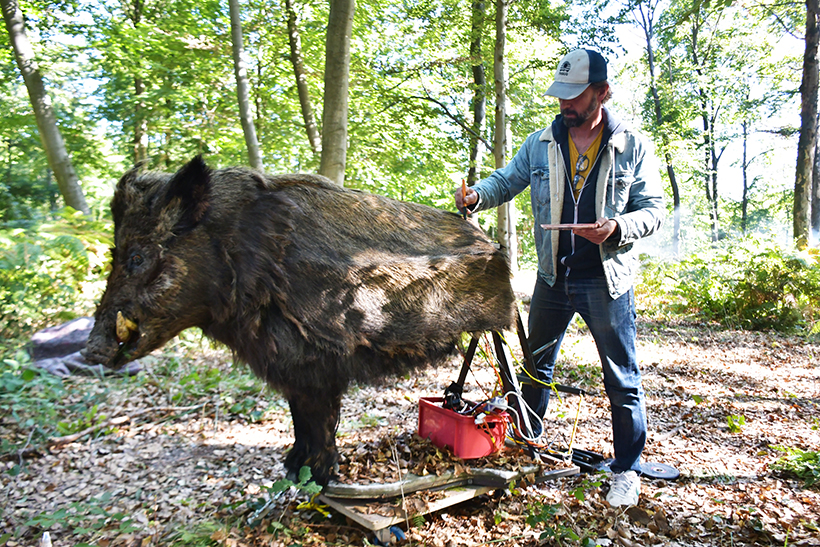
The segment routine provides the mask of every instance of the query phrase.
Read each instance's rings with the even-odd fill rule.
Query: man
[[[580,49],[563,56],[547,94],[558,98],[561,112],[550,126],[529,136],[509,164],[467,190],[465,196],[460,189],[455,193],[456,206],[469,212],[497,207],[530,186],[538,264],[538,275],[530,306],[528,344],[533,352],[539,380],[549,384],[566,328],[576,312],[584,319],[596,343],[602,363],[605,388],[610,401],[615,458],[610,467],[613,474],[607,501],[613,506],[637,504],[640,491],[640,457],[646,441],[646,417],[644,397],[636,355],[636,317],[633,284],[639,261],[632,243],[657,231],[663,222],[664,205],[657,161],[643,137],[625,126],[603,105],[611,96],[605,59],[595,51]],[[532,427],[540,435],[551,391],[537,386],[523,386],[524,399],[540,418]],[[554,229],[542,225],[580,224],[576,229]]]

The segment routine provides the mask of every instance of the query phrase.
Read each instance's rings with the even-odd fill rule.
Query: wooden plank
[[[416,515],[423,515],[438,511],[497,489],[493,487],[479,486],[463,486],[452,488],[444,491],[445,495],[440,499],[425,503],[425,508],[421,511],[409,514],[401,507],[402,499],[395,500],[395,515],[389,516],[373,512],[373,504],[364,503],[360,500],[346,500],[335,498],[330,498],[323,495],[319,497],[321,501],[362,526],[372,531],[382,530],[398,524],[404,523],[410,518]],[[414,494],[404,499],[415,499],[419,494]],[[379,504],[385,506],[384,501]]]
[[[325,504],[369,530],[376,532],[382,540],[385,533],[379,533],[392,526],[404,523],[411,517],[435,512],[498,489],[508,487],[511,482],[522,479],[533,471],[529,469],[523,472],[501,472],[508,480],[503,486],[465,485],[446,487],[442,490],[423,490],[386,500],[361,499],[356,497],[346,498],[339,497],[340,491],[336,491],[333,497],[323,494],[318,498]],[[577,465],[540,473],[535,479],[535,484],[561,477],[577,475],[580,471]],[[430,495],[441,496],[437,499],[424,499]]]

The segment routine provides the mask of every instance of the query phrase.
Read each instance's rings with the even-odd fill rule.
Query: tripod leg
[[[521,395],[520,387],[515,372],[512,367],[512,360],[508,347],[498,332],[493,331],[492,335],[495,348],[496,357],[501,375],[503,389],[505,393],[514,393],[517,395],[508,398],[508,404],[517,412],[519,419],[519,427],[526,437],[532,437],[532,431],[529,420],[521,403],[523,399]]]
[[[452,409],[462,406],[462,400],[463,388],[466,378],[468,372],[478,344],[478,336],[473,335],[467,350],[458,380],[454,382],[445,390],[444,397],[444,408],[448,408]]]
[[[537,377],[536,372],[534,358],[529,346],[526,333],[520,313],[516,310],[516,324],[517,332],[524,359],[524,366],[528,373],[533,377]]]

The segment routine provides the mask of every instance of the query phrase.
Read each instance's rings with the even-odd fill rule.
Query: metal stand
[[[471,469],[456,476],[452,471],[438,476],[418,477],[409,475],[397,483],[366,485],[344,485],[331,483],[318,499],[375,534],[376,541],[387,545],[401,530],[396,527],[413,516],[431,513],[495,490],[506,488],[513,482],[521,480],[525,477],[538,483],[561,477],[576,475],[581,471],[576,464],[542,473],[538,466],[511,471],[487,469]],[[522,404],[521,393],[521,382],[514,369],[512,356],[506,342],[500,333],[493,331],[492,335],[496,364],[500,372],[502,388],[508,396],[507,403],[518,413],[520,430],[528,437],[532,436],[531,426]],[[473,336],[466,351],[458,379],[445,390],[443,407],[451,409],[463,408],[462,395],[465,381],[478,345],[478,336]],[[521,317],[517,314],[517,329],[524,357],[524,366],[529,374],[536,378],[532,355],[528,347]],[[440,492],[435,500],[414,505],[406,503],[410,498],[432,491]],[[532,458],[558,463],[562,461],[548,455],[536,453],[532,446],[526,446]]]
[[[504,393],[509,394],[507,402],[517,413],[520,421],[519,428],[526,437],[531,438],[533,433],[529,417],[521,403],[522,399],[519,379],[512,365],[513,360],[508,346],[499,332],[491,331],[496,362],[499,369]],[[473,336],[467,349],[462,367],[457,381],[452,383],[445,391],[444,398],[444,407],[453,409],[459,407],[462,401],[463,387],[478,345],[478,337]],[[520,314],[516,312],[516,327],[524,359],[524,367],[532,377],[536,377],[533,357],[526,340],[526,336]],[[531,447],[529,451],[531,456],[535,456],[534,452]]]

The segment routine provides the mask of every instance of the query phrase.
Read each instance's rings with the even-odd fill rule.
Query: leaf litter
[[[494,492],[435,513],[407,519],[403,544],[448,547],[458,545],[584,545],[661,545],[820,545],[820,492],[771,466],[783,454],[776,445],[820,452],[820,345],[801,338],[775,334],[718,330],[709,325],[641,323],[639,327],[639,348],[650,426],[644,459],[672,465],[682,473],[678,481],[643,479],[639,506],[615,510],[602,501],[609,483],[605,475],[583,474]],[[37,545],[46,530],[54,546],[88,544],[102,547],[205,544],[235,546],[280,545],[363,545],[373,541],[372,534],[338,514],[317,511],[303,491],[274,487],[284,475],[283,460],[293,436],[287,404],[274,393],[251,392],[244,412],[233,412],[224,392],[167,389],[157,378],[168,359],[184,359],[192,369],[219,369],[223,375],[234,374],[228,351],[202,350],[193,355],[159,354],[139,380],[66,379],[70,395],[79,401],[111,382],[98,411],[109,418],[130,417],[74,442],[46,447],[3,461],[0,525],[0,546]],[[434,474],[476,463],[462,461],[416,436],[419,397],[438,397],[458,375],[460,360],[379,386],[354,386],[344,398],[338,438],[342,483],[391,482],[403,473]],[[581,404],[576,447],[612,456],[608,401],[603,393],[595,345],[582,326],[567,333],[555,381],[591,391]],[[578,404],[575,397],[565,395],[552,401],[544,430],[559,444],[567,442]],[[467,381],[465,399],[484,400],[496,381],[489,364],[475,362]],[[3,410],[0,439],[24,439],[31,434]],[[520,465],[523,455],[512,452],[489,457],[478,465],[497,467]],[[250,523],[248,518],[265,505],[264,517]],[[421,496],[414,510],[423,513],[426,500]]]

